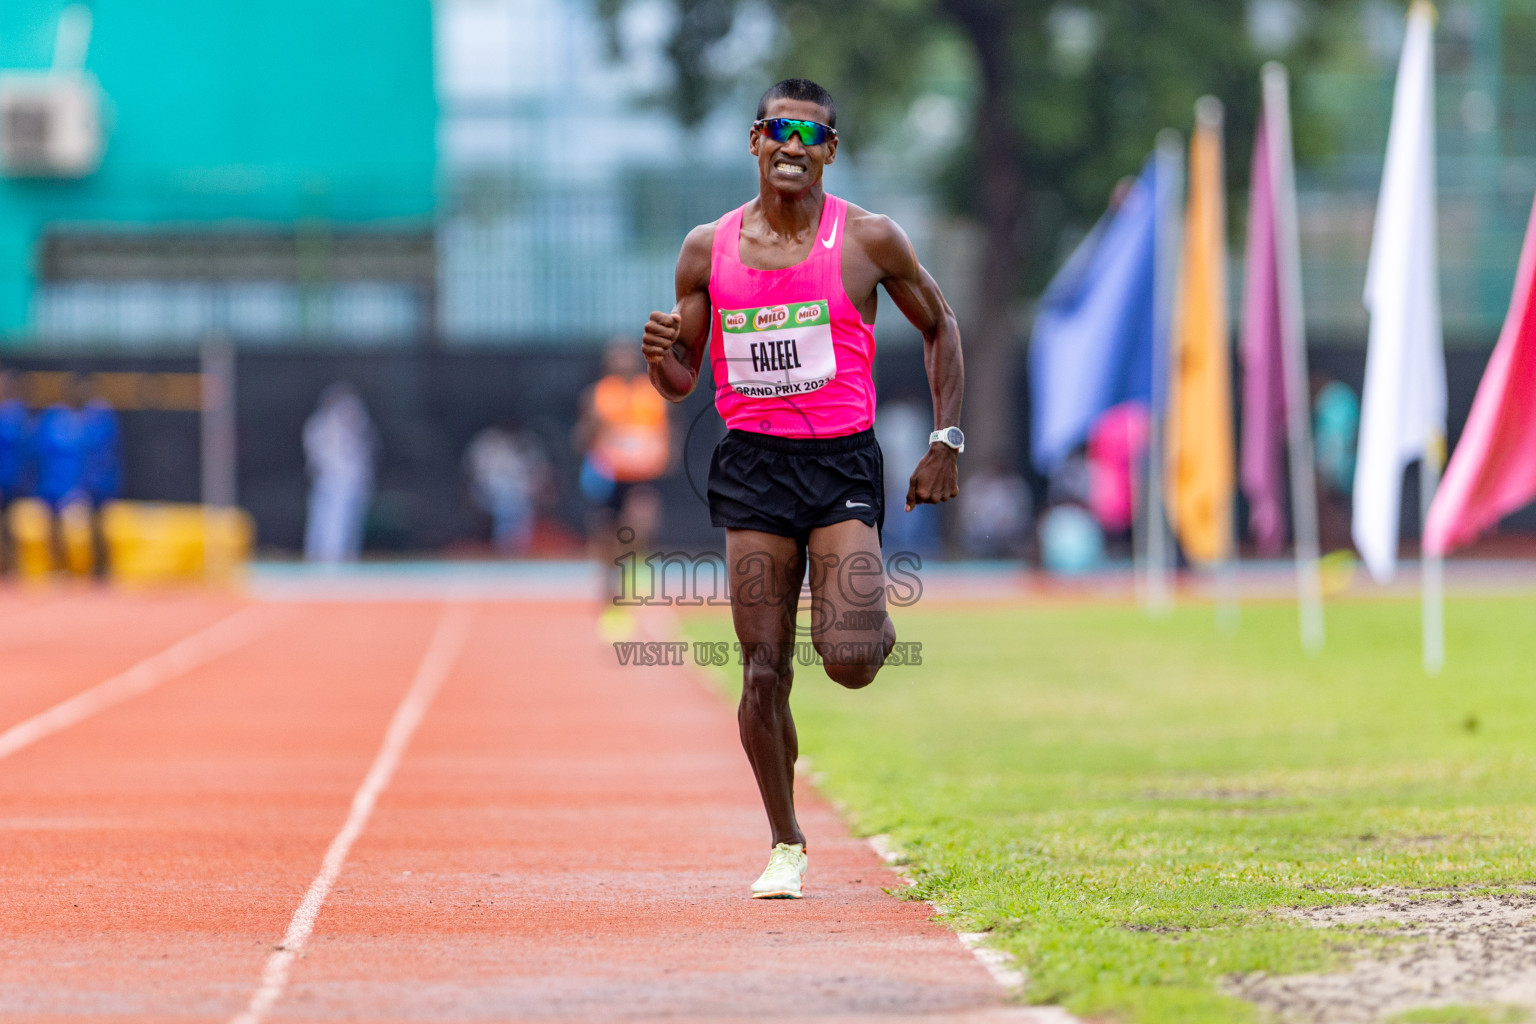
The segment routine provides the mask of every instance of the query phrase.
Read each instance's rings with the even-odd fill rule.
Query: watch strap
[[[930,443],[942,443],[950,447],[957,452],[963,452],[965,448],[962,432],[962,441],[957,445],[950,441],[948,435],[951,430],[958,430],[958,428],[950,427],[945,427],[932,432],[929,439]]]

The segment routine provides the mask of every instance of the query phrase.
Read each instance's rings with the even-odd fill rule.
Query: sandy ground
[[[1381,898],[1377,902],[1291,912],[1318,928],[1362,927],[1402,940],[1381,951],[1359,953],[1348,972],[1287,976],[1255,974],[1229,980],[1228,991],[1252,1001],[1287,1022],[1342,1024],[1383,1021],[1411,1009],[1438,1006],[1518,1006],[1536,1013],[1536,890],[1494,896],[1464,896],[1453,892],[1382,889],[1364,893]],[[1349,935],[1340,933],[1341,942],[1349,945]]]

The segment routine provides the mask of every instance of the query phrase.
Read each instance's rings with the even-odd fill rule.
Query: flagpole
[[[1283,65],[1272,61],[1262,68],[1263,97],[1274,207],[1274,229],[1280,288],[1279,305],[1280,335],[1285,384],[1291,498],[1297,593],[1302,648],[1311,655],[1320,652],[1326,639],[1320,567],[1320,547],[1313,440],[1311,426],[1309,377],[1300,253],[1299,226],[1292,146],[1288,73]]]
[[[1423,643],[1423,666],[1427,675],[1436,676],[1443,670],[1445,661],[1443,556],[1425,542],[1428,513],[1438,487],[1444,460],[1445,440],[1438,432],[1429,437],[1420,466],[1422,629]]]
[[[1147,612],[1156,615],[1166,614],[1173,604],[1169,562],[1172,551],[1167,527],[1163,478],[1165,410],[1168,357],[1182,243],[1181,197],[1183,190],[1183,142],[1177,130],[1164,129],[1156,140],[1157,196],[1153,342],[1153,381],[1147,465],[1145,548],[1146,554],[1144,597]]]
[[[1228,635],[1235,633],[1240,625],[1241,613],[1239,567],[1236,538],[1235,491],[1227,495],[1226,535],[1223,539],[1224,550],[1216,569],[1217,598],[1216,603],[1216,623],[1219,631]],[[1214,133],[1216,140],[1216,180],[1224,183],[1224,105],[1213,96],[1203,96],[1196,103],[1196,127]],[[1214,230],[1218,243],[1219,263],[1224,283],[1228,256],[1226,243],[1225,190],[1222,186],[1217,195],[1215,214],[1217,220]],[[1222,344],[1230,351],[1230,324],[1224,321],[1220,325]],[[1224,312],[1227,304],[1223,301],[1221,307]]]

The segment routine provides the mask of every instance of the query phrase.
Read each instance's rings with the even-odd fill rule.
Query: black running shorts
[[[883,457],[872,429],[836,438],[791,439],[732,428],[715,449],[710,466],[708,497],[712,523],[717,527],[754,530],[794,538],[804,543],[813,529],[855,518],[880,530],[883,526]]]

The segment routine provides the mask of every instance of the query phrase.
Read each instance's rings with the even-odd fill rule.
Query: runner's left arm
[[[711,303],[708,289],[715,224],[693,228],[684,242],[676,268],[675,283],[677,300],[672,313],[652,312],[644,328],[642,348],[652,383],[663,397],[674,403],[684,400],[696,387],[711,328]]]
[[[906,234],[887,217],[869,217],[860,232],[867,253],[884,275],[881,283],[902,313],[923,336],[925,365],[933,403],[935,429],[959,425],[964,385],[963,357],[957,320],[931,275],[922,267]],[[909,482],[906,507],[909,512],[918,504],[943,502],[959,495],[956,450],[934,441],[918,465]]]

